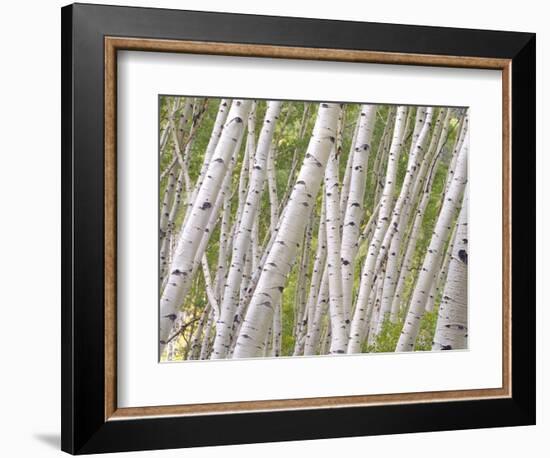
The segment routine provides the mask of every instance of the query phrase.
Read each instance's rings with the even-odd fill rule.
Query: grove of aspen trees
[[[468,237],[468,112],[467,108],[163,96],[159,98],[159,189],[159,348],[162,361],[329,355],[381,352],[434,351],[467,349],[468,335],[467,292]]]

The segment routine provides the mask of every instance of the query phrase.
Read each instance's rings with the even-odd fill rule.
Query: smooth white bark
[[[421,319],[425,311],[425,307],[429,292],[437,274],[436,270],[442,259],[444,245],[450,233],[452,220],[462,200],[462,195],[467,182],[467,165],[468,147],[464,142],[457,159],[451,184],[447,193],[436,224],[412,297],[401,335],[395,351],[412,351],[419,331]]]
[[[339,165],[335,147],[328,161],[325,173],[325,193],[326,215],[327,249],[327,260],[329,291],[329,306],[332,330],[332,338],[331,342],[330,353],[344,353],[347,345],[347,317],[343,302],[342,287],[340,221],[340,200],[338,176]]]
[[[281,219],[276,239],[267,257],[263,271],[260,277],[238,337],[234,353],[235,358],[253,357],[262,353],[265,336],[272,321],[274,309],[272,304],[281,295],[293,263],[311,211],[322,180],[329,154],[336,140],[337,121],[341,108],[338,104],[321,103],[314,129],[300,172],[290,197],[288,205]]]
[[[455,241],[449,265],[448,273],[438,314],[438,319],[434,336],[432,350],[451,350],[467,348],[468,322],[467,316],[468,260],[468,197],[466,191],[457,225]]]
[[[213,206],[227,170],[227,166],[244,131],[244,121],[248,114],[251,102],[246,100],[235,100],[228,116],[229,120],[224,128],[207,171],[205,179],[195,199],[190,215],[182,229],[171,265],[167,284],[163,292],[160,303],[160,326],[159,339],[162,350],[172,328],[173,323],[177,316],[179,309],[191,283],[191,275],[199,243],[210,218]]]
[[[399,107],[397,112],[394,130],[389,155],[387,169],[376,228],[365,259],[362,271],[360,285],[351,326],[347,352],[351,354],[359,352],[367,329],[369,318],[368,302],[375,275],[374,269],[380,246],[388,225],[393,203],[393,195],[399,158],[401,150],[407,113],[407,107]]]
[[[354,269],[361,223],[365,213],[364,201],[367,179],[367,169],[370,152],[372,147],[371,143],[376,117],[377,105],[363,105],[359,117],[359,125],[354,149],[349,191],[342,231],[341,261],[343,305],[347,319],[351,313]],[[333,329],[332,337],[334,345],[335,334]]]
[[[259,205],[266,178],[267,161],[275,128],[275,124],[281,110],[281,102],[273,101],[268,103],[263,126],[259,138],[247,194],[233,245],[233,251],[221,307],[221,314],[216,325],[216,335],[211,359],[220,359],[225,357],[229,348],[229,343],[233,320],[240,296],[240,291],[246,255],[250,245],[253,226],[258,214]]]

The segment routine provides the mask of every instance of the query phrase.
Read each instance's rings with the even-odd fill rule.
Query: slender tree
[[[452,180],[447,193],[436,224],[410,303],[409,308],[397,346],[395,351],[412,351],[420,328],[420,321],[424,313],[427,299],[431,286],[437,275],[436,269],[441,261],[443,248],[451,229],[451,222],[461,201],[461,197],[467,181],[467,164],[468,146],[464,142],[457,158]]]
[[[289,200],[288,207],[282,216],[276,239],[267,257],[263,272],[260,277],[237,340],[234,354],[235,358],[258,356],[263,350],[263,343],[273,316],[273,303],[283,290],[299,245],[298,234],[303,234],[312,207],[321,183],[329,154],[336,140],[337,120],[341,107],[337,104],[321,103],[313,133],[297,180]]]
[[[371,144],[377,110],[377,105],[363,105],[359,117],[357,134],[353,151],[353,156],[348,197],[346,203],[346,208],[342,232],[341,259],[343,306],[347,320],[351,313],[354,269],[355,269],[355,259],[357,252],[357,245],[360,234],[360,228],[364,212],[364,200],[366,185],[367,169],[370,152],[372,148]],[[333,329],[333,340],[335,335]]]
[[[181,232],[170,270],[168,281],[161,297],[160,306],[160,327],[159,338],[162,351],[172,329],[173,324],[178,314],[181,303],[190,285],[191,275],[199,241],[211,215],[213,203],[222,183],[227,170],[226,168],[244,131],[244,122],[250,109],[251,102],[246,100],[237,100],[232,103],[230,112],[228,116],[229,120],[223,130],[208,168],[205,179],[198,192],[192,208],[191,214]]]
[[[225,358],[228,349],[233,319],[240,297],[240,288],[247,251],[249,247],[254,223],[257,217],[260,200],[265,183],[267,163],[276,121],[279,115],[281,107],[280,101],[269,102],[259,139],[247,194],[241,217],[233,246],[233,252],[221,307],[221,314],[216,326],[216,336],[212,355],[213,359]]]
[[[361,276],[361,280],[351,327],[347,353],[355,353],[360,352],[362,343],[365,336],[372,308],[367,306],[375,275],[374,268],[383,237],[386,231],[393,206],[393,196],[395,185],[398,162],[401,150],[407,113],[407,107],[399,107],[397,112],[392,142],[390,149],[384,188],[375,231],[366,256]]]
[[[449,265],[449,269],[441,303],[439,309],[438,317],[432,349],[437,350],[467,349],[468,322],[467,317],[467,275],[468,253],[468,197],[466,191],[458,221],[455,241]]]

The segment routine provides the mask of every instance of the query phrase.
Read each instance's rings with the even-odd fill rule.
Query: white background
[[[502,153],[501,104],[502,94],[501,73],[493,70],[460,69],[347,63],[184,55],[169,53],[122,52],[118,61],[118,200],[118,402],[121,407],[354,395],[502,387],[501,269],[494,269],[501,259],[501,207]],[[159,94],[231,95],[254,98],[281,98],[334,101],[359,101],[435,105],[469,106],[470,112],[469,188],[472,197],[469,208],[469,248],[474,255],[469,259],[469,350],[456,352],[359,355],[332,357],[288,358],[158,364],[156,323],[158,318],[157,247],[158,220],[157,123]],[[281,383],[288,375],[292,374],[293,383]],[[274,81],[267,87],[264,81]]]
[[[0,186],[2,221],[0,228],[0,342],[3,375],[0,379],[0,453],[10,457],[38,457],[59,456],[60,312],[60,115],[60,7],[63,1],[29,1],[10,2],[3,6],[0,22],[3,56],[0,77],[0,149],[1,153]],[[537,31],[538,85],[538,250],[538,426],[529,427],[297,442],[126,454],[120,456],[197,457],[224,457],[339,456],[347,454],[419,457],[425,458],[433,456],[460,457],[489,453],[501,457],[539,457],[548,454],[550,429],[550,402],[543,385],[548,383],[550,341],[541,334],[549,325],[548,314],[543,312],[543,304],[550,299],[550,293],[541,287],[550,271],[541,261],[550,257],[550,244],[544,242],[542,234],[550,230],[549,210],[550,186],[541,179],[550,175],[550,162],[543,158],[543,125],[542,107],[550,105],[550,97],[542,88],[544,60],[549,48],[548,15],[540,0],[485,2],[465,0],[456,5],[436,1],[413,2],[402,0],[363,3],[351,0],[304,2],[281,0],[270,3],[240,0],[132,1],[136,5],[266,14],[480,28]],[[115,0],[109,0],[110,4],[125,4]]]

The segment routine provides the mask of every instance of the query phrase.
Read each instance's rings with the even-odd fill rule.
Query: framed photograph
[[[535,424],[535,34],[525,33],[76,4],[62,8],[62,450],[77,454]]]

